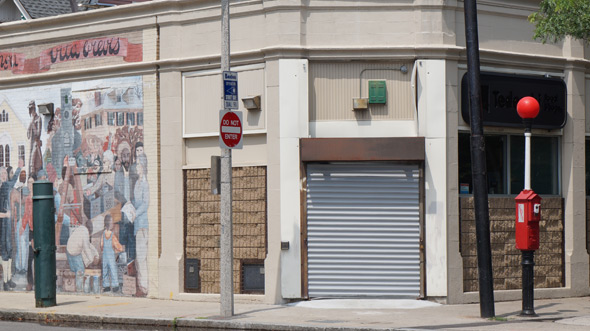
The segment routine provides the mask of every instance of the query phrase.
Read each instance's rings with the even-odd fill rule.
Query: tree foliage
[[[553,42],[557,42],[561,40],[566,36],[571,36],[572,38],[582,40],[586,43],[590,41],[590,0],[541,0],[539,11],[532,14],[527,19],[535,25],[534,38],[540,40],[544,43],[548,41]]]

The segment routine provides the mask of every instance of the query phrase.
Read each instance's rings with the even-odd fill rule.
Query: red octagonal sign
[[[226,111],[222,110],[220,113],[220,148],[238,149],[242,149],[242,112],[238,111],[233,112],[231,111]]]

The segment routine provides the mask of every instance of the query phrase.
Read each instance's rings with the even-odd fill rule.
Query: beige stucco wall
[[[322,62],[310,63],[310,87],[314,91],[310,96],[310,122],[329,121],[374,121],[415,120],[415,112],[412,99],[414,95],[411,84],[413,65],[412,61],[392,62],[359,62],[355,63],[343,62]],[[386,104],[369,104],[367,110],[353,110],[353,99],[360,98],[369,98],[369,81],[384,81],[386,85]]]

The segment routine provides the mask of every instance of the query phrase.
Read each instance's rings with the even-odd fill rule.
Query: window
[[[117,126],[123,126],[125,125],[124,114],[123,112],[117,112]]]
[[[135,125],[135,113],[130,112],[128,113],[127,114],[127,125],[131,126],[134,125]]]
[[[23,160],[23,163],[25,163],[25,146],[23,145],[19,145],[18,148],[18,158]]]
[[[486,164],[488,176],[488,194],[518,194],[524,187],[524,135],[489,135],[485,137],[486,151]],[[532,136],[531,143],[531,186],[535,193],[556,195],[560,194],[559,185],[559,173],[558,169],[559,159],[558,137],[538,136]],[[471,173],[470,134],[466,133],[459,133],[459,181],[460,193],[473,193]]]
[[[4,159],[4,146],[0,145],[0,167],[1,167],[5,166]]]
[[[533,136],[531,139],[531,185],[534,191],[540,194],[559,194],[558,182],[558,162],[559,158],[558,149],[558,139],[555,137],[537,137]],[[518,194],[524,187],[524,136],[511,136],[511,159],[517,159],[521,162],[512,162],[511,167],[511,194]]]
[[[111,112],[108,112],[107,118],[107,122],[109,126],[114,126],[115,124],[115,113]]]
[[[92,117],[89,117],[84,120],[84,122],[85,130],[93,128],[92,127]]]
[[[10,148],[8,144],[5,147],[5,151],[4,160],[5,164],[7,167],[10,166]]]
[[[141,113],[137,113],[137,125],[139,126],[143,126],[143,113],[139,112]]]
[[[2,110],[2,113],[0,115],[0,122],[8,122],[8,113],[4,110]]]
[[[101,92],[97,91],[94,93],[95,103],[96,108],[102,104],[102,97]]]
[[[101,115],[103,114],[98,113],[100,114],[95,114],[94,118],[95,120],[95,126],[101,126],[102,124],[102,117]]]

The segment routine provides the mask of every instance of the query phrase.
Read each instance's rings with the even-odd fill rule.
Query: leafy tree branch
[[[561,40],[566,36],[570,36],[575,39],[583,40],[587,44],[590,40],[590,0],[541,0],[539,11],[532,14],[527,19],[535,25],[535,29],[533,38],[542,41],[543,43],[550,42],[557,42]]]

